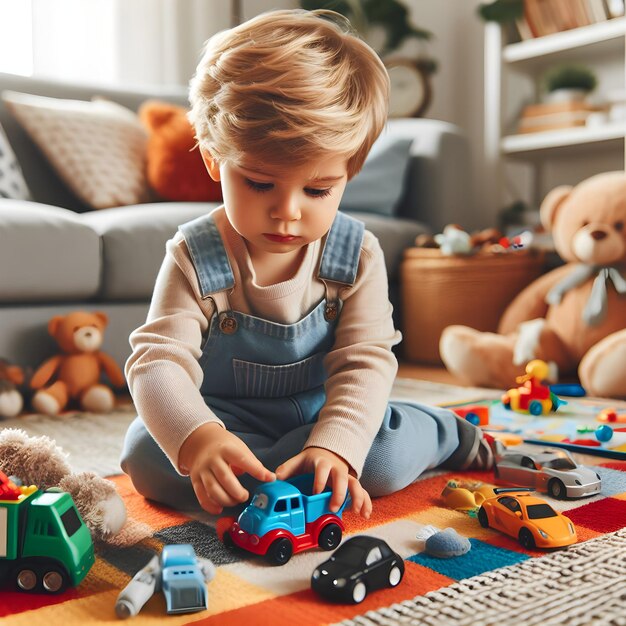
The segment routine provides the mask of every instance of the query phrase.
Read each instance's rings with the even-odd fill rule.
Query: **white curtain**
[[[125,86],[186,85],[193,74],[204,43],[211,35],[233,25],[234,13],[238,12],[240,19],[245,20],[261,12],[276,8],[294,8],[300,5],[298,0],[0,0],[0,70],[73,82],[96,83]]]
[[[230,26],[230,0],[32,0],[33,48],[33,71],[35,75],[79,82],[112,84],[130,86],[153,85],[186,85],[193,73],[204,43],[212,34]]]

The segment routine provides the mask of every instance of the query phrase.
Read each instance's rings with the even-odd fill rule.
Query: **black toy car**
[[[331,600],[356,604],[362,602],[370,591],[386,587],[394,587],[401,582],[405,568],[403,558],[393,551],[385,541],[371,536],[359,535],[345,541],[332,555],[329,559],[318,566],[313,573],[311,581],[312,589]]]

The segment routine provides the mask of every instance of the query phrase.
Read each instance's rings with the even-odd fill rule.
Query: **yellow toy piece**
[[[494,490],[495,486],[480,482],[464,481],[460,479],[450,479],[441,494],[443,500],[446,507],[461,511],[470,511],[475,510],[480,507],[485,500],[494,496]]]

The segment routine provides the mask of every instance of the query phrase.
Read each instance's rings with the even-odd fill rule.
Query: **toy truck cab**
[[[321,494],[313,494],[313,475],[306,475],[283,481],[276,481],[259,485],[251,502],[225,534],[226,539],[239,547],[259,555],[266,555],[273,564],[285,564],[293,554],[317,546],[329,551],[335,548],[340,544],[343,528],[341,515],[346,505],[346,501],[337,513],[332,513],[328,509],[332,493],[330,489],[325,489]]]
[[[79,514],[70,495],[59,491],[42,492],[33,487],[22,488],[20,496],[11,500],[0,500],[0,579],[8,579],[18,590],[31,592],[58,593],[70,585],[78,585],[85,577],[94,563],[94,551],[90,533]]]
[[[161,588],[166,600],[167,613],[171,614],[205,610],[208,606],[208,599],[205,578],[192,546],[188,544],[164,545],[161,557]]]

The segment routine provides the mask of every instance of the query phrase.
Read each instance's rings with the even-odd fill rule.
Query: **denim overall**
[[[356,277],[364,229],[363,223],[339,212],[324,244],[318,277],[325,284],[326,296],[315,308],[294,324],[281,324],[229,309],[228,295],[234,286],[234,276],[219,232],[211,215],[201,217],[181,226],[196,272],[202,297],[214,300],[215,309],[200,359],[204,377],[200,390],[207,404],[230,432],[242,439],[265,466],[272,470],[301,451],[326,399],[324,388],[326,376],[322,360],[333,346],[335,329],[341,312],[339,288],[354,284]],[[372,496],[388,494],[406,486],[426,469],[439,465],[453,453],[459,442],[456,421],[451,412],[414,403],[392,402],[387,407],[383,422],[366,459],[361,481]],[[190,507],[197,503],[189,478],[178,474],[138,417],[128,428],[122,458],[122,467],[130,476],[137,490],[147,497],[173,506]],[[247,475],[240,479],[247,488],[254,488],[254,481]]]

